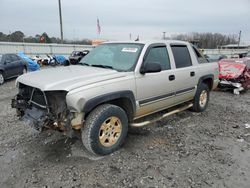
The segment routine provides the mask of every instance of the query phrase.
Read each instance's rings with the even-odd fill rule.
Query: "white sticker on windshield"
[[[138,48],[124,48],[123,47],[122,52],[130,52],[134,53],[137,52]]]

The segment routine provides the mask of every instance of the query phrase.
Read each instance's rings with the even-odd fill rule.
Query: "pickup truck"
[[[165,41],[131,42],[109,42],[101,44],[95,48],[81,60],[79,65],[73,66],[61,67],[54,69],[48,69],[26,74],[18,77],[17,81],[18,93],[12,101],[12,107],[16,108],[18,116],[38,130],[54,129],[63,132],[69,136],[75,135],[74,132],[80,134],[84,146],[92,153],[103,155],[111,153],[118,149],[124,143],[129,127],[138,127],[146,125],[154,121],[159,120],[159,117],[150,121],[143,122],[144,117],[154,113],[182,105],[179,109],[166,113],[161,117],[164,117],[184,109],[191,108],[197,112],[202,112],[206,109],[208,104],[210,91],[217,87],[219,81],[218,76],[218,63],[208,63],[207,61],[194,46],[187,42],[181,41]]]

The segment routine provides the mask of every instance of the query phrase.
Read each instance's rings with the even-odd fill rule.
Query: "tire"
[[[204,83],[202,83],[198,86],[194,99],[193,111],[198,112],[204,112],[202,111],[206,110],[209,100],[209,96],[210,92],[209,87]]]
[[[2,85],[3,84],[5,80],[4,77],[3,72],[0,72],[0,85]]]
[[[71,63],[67,60],[62,64],[65,66],[69,66],[70,64]]]
[[[106,155],[111,153],[117,150],[123,143],[127,135],[128,129],[128,119],[126,114],[124,110],[117,106],[109,104],[104,104],[95,108],[88,116],[82,129],[82,141],[87,150],[95,154]],[[112,122],[114,123],[109,123]]]
[[[55,67],[57,64],[55,60],[51,60],[50,63],[51,66]]]

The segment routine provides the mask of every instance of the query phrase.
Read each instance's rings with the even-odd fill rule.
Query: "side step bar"
[[[149,121],[146,121],[138,123],[133,123],[129,125],[132,127],[142,127],[148,125],[148,124],[156,122],[171,115],[175,114],[190,108],[194,105],[193,104],[189,104],[184,106],[183,106],[174,110],[169,112],[162,115],[161,116]]]

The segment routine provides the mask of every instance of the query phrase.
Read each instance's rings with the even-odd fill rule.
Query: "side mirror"
[[[161,70],[161,65],[159,63],[153,62],[151,63],[147,63],[141,68],[140,73],[143,74],[148,73],[152,73],[161,72],[162,68]]]

